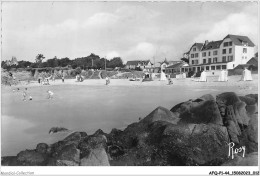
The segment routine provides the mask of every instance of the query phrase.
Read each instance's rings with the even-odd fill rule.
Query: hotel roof
[[[205,43],[203,46],[201,50],[203,51],[206,50],[218,49],[220,46],[223,40],[218,40],[220,41],[212,41],[207,44]]]
[[[223,39],[230,38],[232,40],[235,45],[243,46],[245,42],[246,44],[247,42],[248,46],[254,47],[255,46],[253,42],[246,36],[234,35],[229,34]]]

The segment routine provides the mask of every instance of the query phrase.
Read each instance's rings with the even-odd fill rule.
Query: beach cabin
[[[253,79],[252,78],[251,71],[246,68],[245,68],[242,74],[241,80],[244,81],[252,81]]]

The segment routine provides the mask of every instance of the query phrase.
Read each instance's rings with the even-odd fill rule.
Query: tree
[[[119,57],[114,57],[114,58],[110,60],[107,64],[107,67],[112,68],[119,67],[123,67],[123,63],[121,58]]]
[[[28,61],[25,61],[21,60],[23,61],[18,61],[17,69],[18,68],[28,68],[26,67],[31,66],[32,63]]]
[[[35,60],[38,65],[38,67],[39,67],[45,57],[44,58],[43,54],[39,54],[37,55]]]
[[[59,66],[59,62],[56,56],[52,59],[49,59],[45,62],[48,64],[45,64],[49,67],[54,67],[52,68],[57,67]]]
[[[60,58],[62,59],[58,60],[59,62],[59,66],[64,67],[65,67],[71,64],[72,63],[70,59],[66,57],[67,58]]]

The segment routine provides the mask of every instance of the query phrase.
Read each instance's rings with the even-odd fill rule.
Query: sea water
[[[138,122],[139,117],[143,118],[159,106],[170,109],[178,103],[199,97],[207,93],[215,94],[218,92],[201,88],[195,89],[191,87],[169,86],[98,86],[76,85],[58,85],[54,86],[50,86],[28,87],[28,95],[32,96],[34,100],[28,101],[22,101],[22,91],[17,91],[13,92],[11,88],[2,89],[2,109],[1,152],[2,156],[14,156],[19,152],[26,149],[35,149],[36,145],[41,142],[49,144],[53,143],[64,138],[68,133],[50,134],[48,133],[51,127],[64,127],[72,131],[84,131],[91,134],[100,129],[108,133],[114,128],[124,129],[128,125],[134,122]],[[47,99],[47,89],[54,92],[54,99]]]

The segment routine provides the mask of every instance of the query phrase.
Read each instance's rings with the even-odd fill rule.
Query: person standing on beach
[[[55,82],[55,74],[53,74],[52,77],[52,81]]]
[[[168,79],[168,85],[174,84],[173,83],[170,77]]]
[[[107,86],[110,82],[108,75],[106,78],[106,84]]]
[[[23,92],[23,101],[26,101],[27,93],[27,88],[25,88],[25,90]]]
[[[64,83],[65,77],[63,74],[62,79],[63,84]]]
[[[52,91],[49,90],[47,91],[48,95],[47,99],[52,99],[54,94]]]

